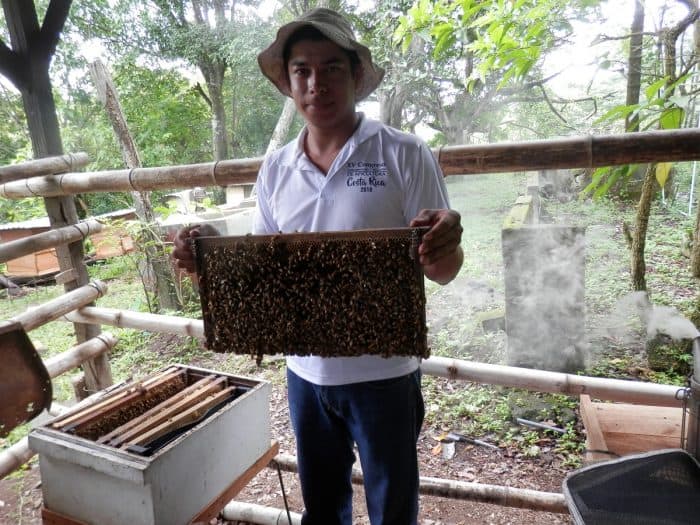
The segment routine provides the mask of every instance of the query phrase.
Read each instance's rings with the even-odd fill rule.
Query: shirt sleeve
[[[417,144],[407,156],[405,165],[409,169],[404,198],[404,211],[407,223],[417,216],[422,209],[444,209],[449,208],[449,201],[443,173],[436,159],[426,144],[419,140]]]
[[[267,175],[269,171],[269,164],[266,158],[259,171],[256,182],[256,206],[253,219],[252,234],[264,234],[277,233],[279,230],[273,218],[272,212],[269,205],[269,200],[268,189],[266,183],[268,179]]]

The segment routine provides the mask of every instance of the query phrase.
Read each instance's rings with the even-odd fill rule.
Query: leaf
[[[660,79],[653,83],[644,90],[646,98],[650,101],[656,97],[659,90],[665,85],[667,81],[667,77],[665,77]]]
[[[668,179],[668,177],[673,166],[673,163],[658,163],[655,171],[656,179],[660,186],[664,187]]]
[[[684,117],[684,112],[682,108],[678,107],[673,107],[665,110],[662,114],[660,118],[660,122],[661,128],[665,130],[672,129],[676,129],[680,128]]]

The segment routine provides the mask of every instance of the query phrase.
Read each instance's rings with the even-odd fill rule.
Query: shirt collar
[[[357,112],[360,119],[359,124],[353,134],[348,140],[347,145],[355,147],[364,142],[376,134],[381,128],[381,122],[366,118],[364,112]],[[287,159],[290,164],[299,161],[304,155],[304,140],[308,128],[304,126],[297,136],[294,142],[294,146],[290,152],[291,156]]]

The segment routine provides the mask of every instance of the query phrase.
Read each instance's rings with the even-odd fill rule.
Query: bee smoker
[[[685,439],[684,449],[694,457],[700,460],[700,336],[694,338],[692,344],[693,366],[693,371],[690,378],[690,386],[685,397],[685,410],[683,416],[685,431],[683,435]]]

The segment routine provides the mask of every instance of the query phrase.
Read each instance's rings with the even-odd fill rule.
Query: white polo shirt
[[[325,176],[308,158],[303,149],[304,128],[296,140],[266,157],[258,175],[256,186],[258,200],[252,232],[258,234],[351,230],[377,228],[405,227],[423,209],[438,209],[450,207],[443,176],[438,164],[427,145],[418,138],[366,118],[360,114],[360,125],[341,150]],[[325,358],[314,356],[288,356],[287,366],[300,377],[319,385],[338,385],[397,377],[415,371],[419,365],[418,357],[384,357],[367,355],[356,357]]]

